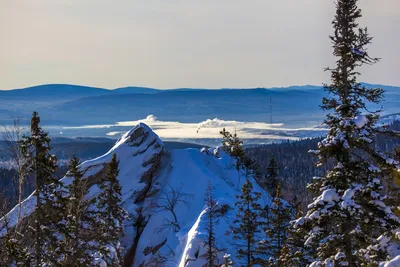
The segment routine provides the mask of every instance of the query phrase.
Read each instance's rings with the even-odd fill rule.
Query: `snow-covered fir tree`
[[[231,259],[231,255],[226,253],[225,255],[224,253],[224,263],[220,266],[223,267],[233,267],[233,261]]]
[[[400,216],[400,171],[398,171],[395,167],[393,170],[393,182],[391,179],[392,177],[390,177],[388,183],[389,181],[389,195],[391,203],[395,208],[394,212],[399,218]],[[400,146],[395,149],[394,154],[396,162],[400,162]]]
[[[301,267],[306,266],[310,263],[308,260],[313,250],[310,248],[304,246],[304,235],[305,237],[304,231],[299,231],[302,229],[296,229],[292,226],[290,226],[286,229],[287,231],[287,238],[281,250],[280,256],[278,262],[278,267]],[[293,210],[296,211],[295,220],[290,222],[292,224],[296,223],[298,219],[302,217],[303,213],[299,205],[295,204],[299,202],[294,202],[294,204],[291,204],[293,208],[297,207]]]
[[[238,174],[238,185],[240,184],[240,180],[241,172],[244,166],[243,164],[246,157],[245,150],[244,152],[243,146],[243,142],[237,135],[236,130],[233,134],[228,131],[224,128],[223,129],[220,133],[221,134],[223,139],[222,142],[224,150],[235,159],[235,163],[234,164]]]
[[[206,189],[205,198],[205,205],[207,209],[205,216],[206,224],[207,224],[205,228],[206,232],[206,240],[205,245],[206,251],[201,257],[205,259],[207,262],[204,267],[213,267],[218,266],[218,248],[216,247],[215,228],[219,221],[217,211],[217,206],[218,204],[214,196],[214,186],[209,182]]]
[[[242,266],[251,266],[262,261],[259,256],[264,253],[262,253],[259,247],[260,240],[259,236],[262,231],[262,227],[261,218],[262,210],[261,206],[258,202],[261,197],[261,193],[253,191],[253,185],[247,177],[246,180],[242,187],[241,195],[237,196],[238,200],[235,204],[237,208],[237,214],[232,226],[230,226],[230,233],[235,241],[236,251],[235,258],[242,260]]]
[[[22,243],[23,235],[15,226],[12,230],[9,225],[8,218],[3,216],[7,215],[6,214],[7,199],[2,197],[0,193],[0,202],[3,204],[0,204],[0,218],[4,218],[0,226],[0,231],[5,231],[5,235],[0,239],[0,266],[15,266],[19,267],[26,266],[30,266],[31,260],[31,256],[26,248]]]
[[[286,203],[282,199],[281,191],[281,187],[278,183],[276,190],[276,195],[274,198],[273,204],[270,210],[270,218],[268,226],[264,229],[266,232],[268,238],[266,242],[262,243],[262,249],[266,251],[271,256],[270,263],[271,266],[279,266],[279,259],[281,255],[282,248],[283,248],[287,238],[287,231],[289,224],[293,217],[293,208]]]
[[[18,231],[13,233],[8,233],[5,237],[3,241],[1,248],[2,250],[0,254],[2,257],[0,261],[1,266],[11,266],[24,267],[31,266],[31,256],[24,245],[21,242],[21,235]]]
[[[93,240],[97,234],[95,220],[93,211],[89,210],[93,204],[93,200],[86,200],[84,197],[88,191],[86,182],[82,179],[83,174],[79,169],[79,159],[74,156],[70,161],[69,170],[66,177],[72,179],[72,183],[68,187],[68,200],[65,219],[65,231],[60,233],[63,237],[60,245],[60,249],[63,254],[59,261],[60,266],[90,266],[93,261],[92,257],[93,253],[96,249],[93,244]]]
[[[39,125],[40,119],[37,112],[34,112],[31,119],[30,132],[30,136],[23,136],[20,144],[22,153],[25,158],[24,162],[31,162],[26,173],[32,173],[35,178],[36,184],[36,189],[35,193],[36,201],[36,206],[34,216],[34,225],[28,227],[34,240],[33,250],[34,258],[34,265],[41,266],[44,264],[55,264],[59,255],[59,233],[63,227],[63,216],[65,215],[66,199],[64,196],[63,183],[54,176],[57,166],[57,160],[55,156],[50,154],[51,147],[48,133],[45,133]]]
[[[236,132],[232,134],[224,128],[223,129],[220,133],[221,134],[223,139],[222,142],[224,148],[229,154],[235,158],[242,158],[245,154],[243,147],[243,142],[238,136]]]
[[[100,192],[96,199],[97,213],[97,222],[96,222],[98,234],[98,238],[97,240],[98,244],[99,256],[108,266],[113,267],[121,266],[123,261],[122,252],[122,248],[119,241],[123,234],[123,222],[127,215],[126,211],[122,207],[121,198],[121,187],[117,178],[119,173],[119,168],[116,154],[113,154],[112,160],[108,165],[108,172],[105,178],[101,180],[100,185],[99,183]]]
[[[294,225],[297,229],[306,231],[306,239],[305,246],[316,247],[316,255],[312,262],[311,266],[376,266],[379,262],[387,259],[386,253],[376,247],[382,235],[390,235],[392,230],[399,226],[399,219],[385,203],[385,197],[382,184],[384,174],[388,170],[392,171],[398,162],[389,158],[375,149],[373,142],[378,131],[382,132],[385,129],[377,129],[376,124],[379,117],[378,113],[369,113],[366,108],[367,103],[379,103],[383,97],[383,90],[379,88],[370,89],[357,82],[358,71],[355,69],[365,63],[372,64],[379,60],[369,56],[366,49],[372,39],[368,34],[366,29],[358,27],[357,21],[361,16],[361,12],[357,5],[357,0],[338,0],[336,4],[337,10],[333,23],[334,34],[331,38],[333,44],[334,54],[337,58],[336,67],[332,69],[328,68],[331,73],[332,84],[326,86],[326,90],[330,93],[330,97],[323,98],[323,109],[330,111],[324,122],[329,128],[329,132],[325,139],[318,144],[318,150],[313,152],[318,156],[318,166],[325,164],[329,161],[335,161],[335,167],[322,177],[315,177],[310,187],[315,192],[320,195],[309,205],[307,214],[296,221]]]

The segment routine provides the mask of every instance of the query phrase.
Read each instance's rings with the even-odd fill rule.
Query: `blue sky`
[[[131,85],[164,88],[186,87],[209,88],[232,87],[265,87],[310,84],[319,84],[329,81],[329,75],[323,72],[323,68],[334,63],[328,35],[332,33],[331,23],[334,13],[334,3],[330,0],[137,0],[34,0],[0,0],[0,89],[9,89],[47,83],[69,83],[112,88]],[[369,50],[371,55],[381,57],[382,61],[376,65],[362,68],[364,82],[400,85],[400,54],[398,50],[400,46],[400,0],[359,0],[364,17],[359,24],[367,26],[375,38]]]

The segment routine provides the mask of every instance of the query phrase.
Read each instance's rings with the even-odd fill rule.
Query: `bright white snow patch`
[[[328,189],[324,191],[323,192],[321,196],[321,200],[325,202],[328,202],[335,201],[339,200],[339,197],[336,191],[337,190],[332,189]]]
[[[400,267],[400,255],[396,256],[395,258],[388,262],[381,264],[380,267]]]
[[[219,223],[215,228],[215,235],[218,247],[227,251],[235,251],[233,236],[227,236],[226,232],[232,224],[236,214],[235,195],[240,195],[240,188],[246,179],[242,175],[238,176],[234,159],[226,154],[222,148],[198,149],[175,149],[161,157],[160,165],[154,173],[153,182],[154,192],[161,191],[169,186],[191,196],[187,206],[181,203],[176,206],[175,213],[178,219],[180,230],[168,229],[160,230],[160,225],[165,219],[173,217],[169,211],[153,209],[154,203],[160,203],[160,194],[151,195],[144,203],[135,204],[133,199],[146,185],[141,179],[149,170],[151,166],[146,164],[163,149],[163,143],[158,137],[147,125],[141,123],[122,136],[111,150],[104,155],[81,164],[80,168],[86,172],[85,177],[96,174],[103,169],[105,164],[109,162],[114,152],[116,152],[120,170],[118,178],[122,188],[123,207],[131,214],[135,215],[140,205],[144,206],[149,219],[137,246],[137,252],[133,266],[146,265],[153,255],[144,253],[146,248],[153,248],[165,243],[157,252],[168,257],[168,266],[177,266],[189,258],[196,260],[189,263],[191,267],[198,267],[206,263],[201,259],[196,259],[197,252],[203,255],[206,229],[204,198],[205,190],[210,181],[215,188],[214,195],[218,205],[224,206],[227,211],[220,219]],[[126,250],[131,247],[136,232],[132,225],[132,220],[124,222],[125,237],[121,239],[121,246]],[[34,210],[35,198],[30,196],[23,203],[23,216],[28,215]],[[260,205],[272,205],[271,197],[264,192]],[[17,212],[15,207],[8,215],[9,221],[15,224]],[[98,186],[93,186],[87,196],[89,198],[95,196],[99,191]],[[253,183],[254,191],[263,192],[263,191],[254,180],[250,179]],[[222,263],[224,252],[220,252],[219,258]],[[70,181],[66,178],[62,178],[65,183]],[[233,254],[232,261],[237,262]]]
[[[358,115],[360,116],[356,116],[353,120],[353,121],[357,128],[361,129],[362,128],[368,123],[368,118],[364,115]]]

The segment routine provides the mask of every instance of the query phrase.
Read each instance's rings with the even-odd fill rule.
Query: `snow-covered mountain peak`
[[[110,162],[114,153],[117,155],[120,170],[119,177],[124,197],[128,197],[128,194],[132,194],[132,187],[137,190],[146,188],[147,183],[151,182],[153,173],[158,167],[165,152],[163,143],[155,133],[145,123],[140,123],[123,135],[107,153],[94,159],[86,161],[80,164],[80,168],[84,173],[84,178],[89,180],[89,183],[94,185],[89,192],[89,197],[92,197],[98,193],[98,189],[96,184],[107,172],[106,164]],[[36,199],[33,192],[29,197],[24,200],[21,205],[21,210],[22,218],[27,217],[33,212],[36,204]],[[10,227],[16,225],[19,206],[17,204],[8,214],[8,223]],[[66,186],[71,183],[71,178],[65,176],[62,180]],[[0,218],[0,225],[4,221]],[[2,235],[5,229],[0,235]]]
[[[123,207],[127,210],[129,217],[124,223],[125,236],[121,241],[125,253],[124,266],[188,266],[192,267],[203,266],[205,260],[198,256],[205,253],[205,215],[207,211],[204,204],[204,198],[207,186],[209,182],[215,187],[214,194],[221,211],[221,216],[219,222],[215,227],[215,233],[218,247],[221,251],[220,256],[221,262],[225,252],[234,253],[234,242],[231,236],[226,236],[226,232],[233,223],[236,213],[235,196],[240,194],[240,188],[246,179],[235,169],[235,160],[225,153],[221,148],[199,149],[177,149],[167,152],[164,148],[163,142],[159,138],[146,124],[140,123],[122,136],[106,154],[97,158],[83,162],[80,167],[85,173],[84,177],[90,180],[91,185],[87,197],[92,199],[99,191],[97,183],[106,173],[106,166],[115,152],[119,163],[119,174],[118,178],[122,188]],[[22,203],[22,211],[23,217],[29,216],[34,210],[36,202],[33,194]],[[271,205],[271,198],[250,177],[255,191],[263,193],[262,203]],[[16,223],[18,207],[14,207],[7,216],[11,225]],[[178,194],[179,200],[173,208],[173,212],[166,205]],[[63,177],[64,184],[70,184],[70,178]]]

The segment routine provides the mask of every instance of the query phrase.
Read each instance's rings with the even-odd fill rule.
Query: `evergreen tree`
[[[30,129],[31,135],[23,137],[20,143],[22,152],[25,158],[24,162],[29,162],[29,171],[34,175],[36,183],[36,189],[35,193],[36,201],[36,207],[34,215],[35,225],[29,229],[33,230],[34,242],[34,263],[38,267],[45,263],[54,263],[58,257],[57,255],[59,246],[58,232],[63,228],[63,221],[62,219],[65,214],[65,200],[62,182],[53,176],[57,167],[57,160],[55,156],[50,154],[51,147],[48,133],[45,133],[39,125],[41,119],[35,111],[32,116]]]
[[[294,196],[290,202],[289,203],[292,207],[293,209],[296,213],[297,215],[300,211],[301,213],[301,200],[299,200],[297,196]]]
[[[243,157],[245,153],[243,147],[243,141],[238,137],[236,132],[233,134],[228,131],[224,128],[223,129],[220,133],[221,134],[223,138],[223,142],[222,143],[225,150],[226,151],[232,156],[236,158],[241,158]]]
[[[0,256],[1,256],[0,262],[1,266],[29,267],[31,262],[31,256],[30,254],[22,243],[21,239],[23,238],[22,234],[14,230],[14,232],[8,232],[2,240]]]
[[[206,236],[206,241],[205,245],[206,249],[206,253],[201,257],[206,259],[207,262],[205,266],[212,267],[217,266],[218,258],[218,250],[216,246],[215,231],[215,227],[219,221],[217,217],[217,202],[214,197],[213,192],[214,188],[210,181],[206,189],[205,198],[205,204],[207,208],[207,212],[205,215],[207,226],[206,224],[205,230],[207,231]]]
[[[329,161],[334,161],[336,166],[321,177],[315,178],[309,188],[320,195],[308,207],[308,213],[297,224],[298,229],[307,231],[305,245],[309,247],[317,247],[316,256],[312,264],[320,266],[348,266],[375,265],[380,261],[385,260],[386,256],[382,254],[371,257],[365,249],[370,244],[374,244],[379,236],[399,226],[399,220],[384,203],[385,197],[382,193],[382,178],[387,169],[392,171],[396,162],[373,148],[373,141],[378,131],[385,131],[377,129],[376,124],[379,117],[377,113],[363,115],[361,111],[366,110],[366,102],[379,103],[383,96],[383,90],[379,88],[370,89],[357,82],[357,73],[356,68],[365,63],[372,64],[379,60],[368,56],[365,48],[371,41],[366,29],[359,28],[356,20],[361,17],[361,12],[357,5],[357,0],[338,0],[336,5],[337,9],[333,23],[334,34],[331,38],[334,50],[334,55],[338,58],[336,68],[327,70],[331,71],[332,84],[325,87],[332,97],[323,98],[322,108],[331,111],[327,116],[324,122],[329,128],[329,132],[325,139],[319,143],[318,150],[313,152],[318,156],[318,166],[324,165]]]
[[[271,214],[269,226],[265,230],[268,238],[268,242],[264,243],[262,249],[268,252],[272,257],[272,265],[277,265],[283,247],[286,242],[287,236],[287,230],[289,227],[289,223],[293,217],[293,209],[287,204],[282,201],[281,197],[282,197],[280,188],[282,187],[278,184],[277,186],[276,193],[273,204],[270,210]]]
[[[237,185],[241,184],[240,183],[240,175],[241,171],[244,166],[244,161],[246,156],[243,147],[243,141],[239,139],[235,131],[234,135],[228,131],[224,128],[223,129],[220,133],[222,135],[223,139],[222,143],[223,145],[224,150],[236,160],[235,163],[235,167],[237,171],[238,175],[238,181]]]
[[[4,234],[0,240],[0,266],[7,266],[28,267],[30,266],[31,256],[28,251],[22,243],[23,235],[19,232],[17,226],[10,230],[8,218],[6,215],[7,213],[7,198],[3,197],[0,192],[0,217],[2,220],[0,226],[0,232],[3,232]]]
[[[280,256],[278,262],[278,267],[299,267],[308,266],[309,263],[308,258],[312,251],[313,250],[307,250],[307,247],[304,246],[304,233],[299,231],[295,228],[293,226],[303,215],[302,211],[298,208],[295,215],[296,220],[292,221],[290,226],[287,229],[287,238],[283,247],[281,251]]]
[[[64,230],[60,250],[62,251],[63,255],[60,262],[60,266],[90,266],[92,263],[92,254],[95,249],[91,242],[97,233],[96,231],[95,218],[93,218],[92,213],[89,209],[93,203],[93,200],[85,200],[84,197],[88,191],[86,183],[82,178],[84,174],[79,169],[79,159],[74,156],[71,160],[69,166],[68,178],[72,179],[72,183],[68,187],[68,195],[67,212],[65,220],[65,232]]]
[[[231,255],[226,253],[224,256],[224,264],[220,266],[223,267],[233,267],[233,261],[231,259]]]
[[[386,184],[388,197],[386,203],[393,207],[393,211],[399,218],[400,214],[400,173],[398,169],[394,168],[392,171],[391,175],[388,176],[386,180],[387,186]],[[400,146],[394,150],[394,159],[398,162],[400,162]]]
[[[105,178],[101,181],[99,186],[101,191],[97,197],[96,201],[97,201],[96,205],[98,210],[98,216],[97,228],[99,233],[98,238],[99,250],[108,266],[122,266],[122,249],[120,246],[119,240],[123,235],[123,222],[127,215],[126,211],[122,207],[121,187],[117,178],[119,173],[117,157],[114,153],[112,159],[108,166],[108,172]]]
[[[272,157],[266,170],[265,185],[265,187],[272,196],[275,196],[277,192],[276,191],[280,181],[279,182],[278,173],[278,166],[276,161],[274,157]]]
[[[232,222],[234,223],[230,228],[233,238],[236,242],[237,251],[236,252],[236,258],[243,259],[245,264],[242,266],[251,266],[260,262],[258,245],[260,241],[258,236],[261,231],[260,215],[262,211],[261,206],[258,202],[261,197],[261,194],[257,192],[253,192],[253,185],[247,177],[246,180],[242,187],[242,192],[240,196],[237,196],[238,201],[234,204],[237,208],[237,212],[235,220]]]

